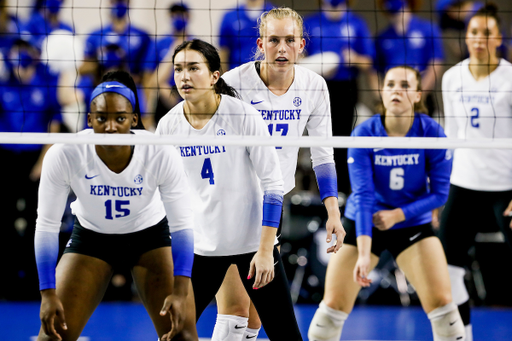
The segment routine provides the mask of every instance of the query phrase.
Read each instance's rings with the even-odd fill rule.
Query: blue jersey
[[[137,74],[142,71],[144,60],[150,44],[150,36],[144,31],[131,25],[128,25],[124,33],[119,34],[113,30],[112,25],[108,25],[107,27],[95,31],[90,34],[86,41],[84,55],[88,58],[94,58],[100,61],[101,59],[101,48],[114,44],[120,46],[126,53],[129,67],[131,73]]]
[[[6,83],[0,84],[0,131],[5,132],[35,132],[40,133],[49,131],[49,125],[53,120],[62,121],[60,110],[60,106],[57,99],[57,85],[58,77],[49,71],[48,67],[39,63],[36,67],[36,72],[30,84],[21,84],[13,75]],[[41,149],[41,145],[35,144],[24,144],[16,145],[12,144],[2,145],[2,148],[20,152],[27,151],[36,151]]]
[[[38,46],[41,47],[43,40],[51,33],[56,30],[64,30],[68,31],[73,32],[71,26],[60,21],[53,25],[49,20],[47,20],[38,12],[34,12],[26,23],[23,27],[23,30],[25,30],[35,37]]]
[[[364,149],[348,148],[348,163],[352,193],[348,199],[345,214],[347,218],[355,220],[357,236],[364,235],[372,236],[372,214],[380,210],[391,210],[399,207],[403,210],[406,220],[393,226],[392,229],[402,228],[419,225],[431,222],[431,210],[441,206],[447,201],[452,162],[451,151],[442,149]],[[431,118],[426,115],[416,113],[413,124],[406,137],[446,137],[442,127]],[[353,129],[352,136],[387,136],[381,115],[377,114]]]
[[[444,56],[441,37],[438,28],[429,21],[412,16],[409,26],[405,35],[399,35],[395,30],[393,26],[390,26],[377,36],[375,44],[376,46],[376,67],[378,71],[384,73],[389,69],[395,66],[404,65],[411,66],[422,73],[434,59],[442,60]]]
[[[311,55],[323,52],[334,52],[338,54],[340,58],[340,63],[337,73],[331,78],[335,80],[347,80],[356,79],[358,72],[357,66],[347,67],[341,52],[350,48],[359,54],[367,56],[374,59],[375,55],[372,36],[364,20],[351,12],[346,12],[338,21],[331,21],[322,11],[305,18],[304,24],[306,32],[308,32],[310,38],[309,43],[306,47],[307,52]]]
[[[257,47],[256,42],[259,37],[257,18],[253,19],[246,14],[246,6],[243,5],[225,14],[222,21],[220,31],[220,39],[219,43],[220,47],[229,49],[229,68],[232,69],[245,63],[252,61]],[[269,11],[274,7],[270,4],[268,2],[264,9],[265,11]]]
[[[0,34],[0,53],[4,54],[4,59],[8,54],[10,49],[14,41],[18,38],[21,31],[21,26],[17,18],[9,15],[7,18],[6,31]]]

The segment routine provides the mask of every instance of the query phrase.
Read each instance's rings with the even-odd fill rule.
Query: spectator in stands
[[[149,48],[150,42],[150,37],[145,31],[131,24],[128,13],[129,9],[129,0],[110,0],[111,12],[110,17],[111,23],[99,29],[92,32],[87,39],[85,48],[84,61],[79,70],[80,74],[95,74],[100,77],[98,67],[112,60],[109,55],[112,51],[109,46],[116,45],[126,52],[126,58],[130,72],[137,84],[141,82],[141,76],[145,54]]]
[[[350,1],[344,0],[322,0],[322,10],[304,19],[305,30],[310,36],[307,52],[310,56],[328,52],[335,52],[338,56],[337,66],[330,75],[322,74],[326,79],[331,101],[333,136],[350,136],[353,126],[355,107],[358,100],[358,92],[357,77],[360,71],[371,74],[373,70],[374,47],[372,38],[366,23],[364,20],[349,10]],[[350,191],[350,185],[347,166],[345,161],[347,157],[347,149],[336,148],[334,154],[338,179],[338,190],[348,195]]]
[[[0,0],[0,53],[4,54],[9,50],[17,35],[20,31],[18,19],[16,17],[9,13],[8,7],[5,0]]]
[[[188,31],[188,27],[190,16],[188,7],[181,2],[172,4],[169,8],[170,20],[171,25],[170,34],[165,36],[157,41],[152,41],[145,58],[143,78],[143,82],[148,105],[148,113],[154,114],[154,116],[148,115],[148,120],[144,122],[146,128],[150,129],[156,125],[161,117],[165,114],[180,101],[180,97],[170,91],[174,84],[172,63],[159,65],[170,51],[174,51],[175,48],[186,40],[191,40],[192,38]],[[153,122],[149,122],[151,117],[153,118]]]
[[[413,13],[419,9],[419,2],[415,0],[380,0],[379,4],[389,19],[390,25],[378,34],[376,38],[376,68],[382,76],[389,69],[398,65],[408,65],[418,70],[422,76],[422,86],[429,115],[433,114],[436,109],[435,100],[432,93],[436,85],[436,81],[441,78],[444,55],[439,29],[429,20],[421,19]]]
[[[4,196],[1,213],[3,225],[0,229],[0,255],[3,277],[10,280],[0,281],[0,292],[8,299],[37,299],[37,274],[34,264],[33,244],[37,203],[37,192],[43,157],[49,146],[34,144],[5,144],[0,146],[0,157],[8,163],[0,169],[0,176],[4,181],[3,188],[8,195]],[[57,75],[51,73],[47,66],[39,62],[40,52],[36,38],[27,33],[22,33],[13,43],[6,56],[8,79],[0,84],[0,132],[58,132],[61,119],[60,108],[57,98]],[[16,257],[8,250],[16,250]]]
[[[244,4],[239,5],[236,9],[231,10],[224,15],[221,25],[219,38],[220,54],[223,71],[227,71],[243,64],[251,61],[255,51],[256,41],[259,36],[257,28],[258,26],[257,20],[263,12],[273,9],[272,4],[263,0],[246,0]]]
[[[41,44],[45,38],[55,30],[65,30],[70,32],[74,32],[71,26],[61,21],[59,14],[62,6],[65,0],[45,0],[41,1],[40,0],[38,5],[31,15],[27,22],[23,25],[23,29],[31,33],[37,41],[38,44]]]

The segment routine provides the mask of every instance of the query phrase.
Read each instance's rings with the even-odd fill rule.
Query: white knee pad
[[[466,287],[464,281],[465,269],[461,267],[450,265],[448,265],[448,269],[451,283],[452,299],[456,305],[460,305],[464,303],[469,300],[469,295]]]
[[[261,328],[255,329],[250,328],[246,328],[245,332],[244,332],[242,340],[245,341],[251,340],[252,341],[256,340],[257,337]]]
[[[465,341],[465,328],[456,305],[453,302],[432,311],[427,315],[431,322],[434,337],[434,341]]]
[[[341,336],[343,325],[348,316],[347,313],[330,308],[325,303],[321,302],[311,322],[308,333],[308,337],[310,341],[339,341]]]
[[[244,333],[247,327],[248,318],[239,316],[218,314],[212,337],[212,341],[241,341]]]

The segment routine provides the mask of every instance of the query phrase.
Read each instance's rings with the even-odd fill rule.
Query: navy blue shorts
[[[433,237],[435,234],[430,223],[403,228],[382,231],[372,226],[372,243],[371,252],[379,257],[384,250],[388,250],[392,254],[395,259],[399,254],[412,245],[417,242],[428,237]],[[357,246],[356,237],[355,221],[344,217],[342,221],[343,226],[347,234],[344,240],[344,243]]]
[[[97,258],[103,260],[115,268],[120,267],[133,267],[144,253],[162,247],[171,246],[171,241],[167,218],[165,218],[155,225],[140,231],[124,234],[105,234],[92,231],[81,226],[80,222],[75,217],[75,221],[72,234],[63,253],[77,253]]]

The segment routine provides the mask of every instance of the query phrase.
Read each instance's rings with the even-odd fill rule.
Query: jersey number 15
[[[115,206],[115,210],[117,214],[115,214],[115,218],[119,218],[127,216],[130,214],[130,210],[127,208],[122,206],[126,206],[130,204],[130,200],[114,200],[114,205],[112,204],[112,200],[106,200],[105,203],[106,212],[105,219],[107,219],[111,220],[114,218],[113,213],[113,206]]]

